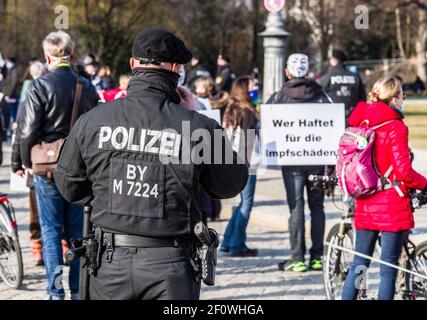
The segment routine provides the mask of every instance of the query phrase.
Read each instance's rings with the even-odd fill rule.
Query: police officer
[[[194,225],[201,221],[200,196],[203,188],[212,198],[221,199],[233,197],[242,191],[246,184],[248,176],[248,168],[232,150],[224,131],[216,121],[182,107],[181,98],[177,90],[180,65],[188,63],[193,56],[184,43],[172,33],[159,29],[151,29],[140,32],[134,41],[130,63],[133,72],[126,99],[107,103],[82,116],[73,128],[62,150],[58,167],[54,177],[59,190],[66,199],[72,202],[83,204],[93,198],[91,223],[103,233],[101,262],[96,275],[90,277],[90,299],[145,299],[191,300],[200,298],[200,283],[192,263],[194,255]],[[194,161],[200,153],[204,161]]]
[[[233,83],[236,78],[236,75],[233,70],[231,66],[231,58],[227,56],[219,55],[217,59],[217,75],[215,81],[218,88],[218,91],[224,91],[230,93],[232,88]]]
[[[366,101],[366,93],[364,85],[358,74],[352,72],[346,69],[345,63],[348,59],[346,55],[343,51],[334,48],[330,62],[330,68],[326,74],[320,79],[320,84],[326,92],[331,98],[334,103],[345,103],[345,109],[346,121],[359,101]]]

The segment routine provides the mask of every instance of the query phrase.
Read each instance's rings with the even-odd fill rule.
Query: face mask
[[[289,73],[294,77],[300,78],[306,76],[309,70],[309,61],[307,56],[302,54],[293,54],[289,56],[287,63],[287,68]]]
[[[400,105],[398,106],[400,107],[395,106],[400,112],[402,115],[404,112],[404,101],[399,98]]]
[[[11,62],[9,61],[7,62],[6,63],[6,68],[9,70],[15,65]]]
[[[251,99],[252,103],[257,104],[259,103],[259,90],[257,89],[252,90],[248,91],[249,96]]]
[[[403,103],[400,109],[395,106],[396,105],[391,105],[391,108],[401,115],[403,118],[404,114],[404,110]]]
[[[178,86],[182,86],[185,82],[186,74],[185,70],[184,65],[180,65],[179,75],[180,77],[179,76]]]

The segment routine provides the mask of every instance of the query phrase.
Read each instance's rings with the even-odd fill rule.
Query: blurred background
[[[41,42],[46,34],[54,29],[55,8],[58,4],[69,7],[70,23],[70,32],[78,42],[77,51],[80,57],[91,53],[100,64],[111,66],[112,74],[118,75],[129,71],[128,62],[132,40],[137,32],[146,27],[162,27],[173,31],[183,38],[198,56],[203,57],[205,66],[213,73],[216,68],[216,57],[221,53],[230,56],[237,75],[251,73],[256,66],[262,71],[263,53],[262,40],[256,35],[265,29],[265,22],[268,13],[261,0],[48,0],[0,0],[0,51],[5,56],[14,56],[20,61],[27,61],[33,57],[42,58]],[[361,74],[367,85],[384,72],[399,72],[405,83],[414,83],[417,77],[426,82],[427,0],[367,0],[362,3],[358,0],[287,0],[283,13],[286,30],[291,33],[288,42],[287,52],[304,52],[310,56],[313,78],[318,76],[327,69],[328,55],[333,48],[343,49],[348,54],[352,67]],[[360,3],[369,7],[369,29],[356,29],[354,25],[356,16],[355,9]]]

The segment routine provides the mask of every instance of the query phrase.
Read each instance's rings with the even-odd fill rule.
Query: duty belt
[[[178,238],[159,238],[140,236],[120,234],[111,233],[107,232],[103,232],[103,236],[102,245],[109,249],[113,249],[116,247],[148,248],[173,247],[177,248],[180,247],[189,247],[192,241],[188,239]]]

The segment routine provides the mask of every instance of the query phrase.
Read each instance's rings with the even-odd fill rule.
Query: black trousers
[[[324,191],[321,185],[317,188],[313,188],[313,184],[307,180],[310,175],[324,175],[324,166],[290,166],[288,167],[282,167],[282,173],[285,185],[290,213],[289,224],[290,244],[292,255],[292,259],[298,262],[303,261],[306,252],[305,233],[304,196],[304,189],[307,188],[308,202],[309,208],[311,212],[311,232],[312,246],[310,250],[311,259],[320,259],[323,253],[323,241],[325,229],[324,195]]]
[[[194,270],[190,264],[191,250],[188,248],[176,248],[172,247],[162,248],[124,248],[116,247],[114,251],[111,262],[107,261],[106,252],[103,253],[101,265],[96,276],[91,276],[90,281],[90,288],[89,292],[91,300],[199,300],[200,294],[200,281],[195,281]]]

